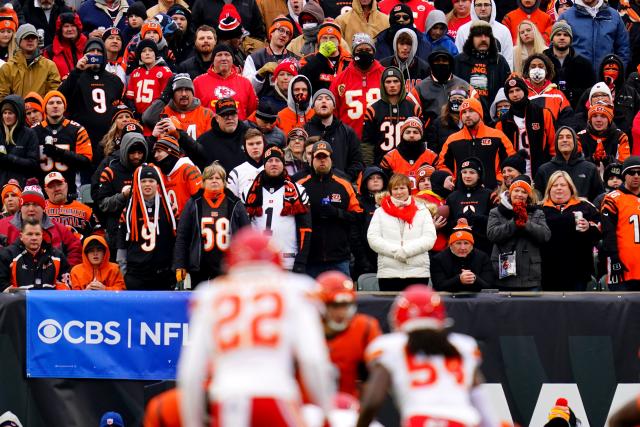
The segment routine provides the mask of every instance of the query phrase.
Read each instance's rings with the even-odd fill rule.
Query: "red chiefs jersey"
[[[425,0],[410,0],[406,2],[399,0],[383,0],[378,3],[378,7],[380,11],[387,15],[389,15],[393,7],[401,3],[405,4],[410,7],[413,12],[414,22],[415,27],[421,32],[425,32],[425,25],[428,14],[435,9],[430,3]]]
[[[160,97],[168,81],[172,76],[172,72],[167,66],[161,65],[155,65],[149,69],[143,66],[135,69],[131,74],[127,88],[126,94],[126,98],[134,102],[136,112],[142,114],[151,104],[154,100]]]
[[[361,140],[365,113],[368,107],[380,99],[380,81],[384,68],[376,59],[370,69],[366,73],[356,67],[354,62],[351,62],[347,68],[334,79],[330,87],[336,99],[336,114],[338,118],[353,129]]]

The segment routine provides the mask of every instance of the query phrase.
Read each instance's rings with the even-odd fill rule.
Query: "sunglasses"
[[[396,14],[395,16],[397,21],[406,21],[410,20],[410,19],[409,15],[405,14]]]
[[[625,173],[631,176],[640,176],[640,169],[635,169]]]

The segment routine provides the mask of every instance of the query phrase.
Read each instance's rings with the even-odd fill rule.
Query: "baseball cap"
[[[66,182],[65,178],[63,176],[60,172],[51,172],[45,177],[44,182],[46,188],[50,183],[51,183],[55,181]]]
[[[217,115],[224,115],[228,114],[237,113],[237,109],[235,101],[231,98],[224,98],[218,100],[215,105],[215,111]]]
[[[112,426],[117,427],[124,427],[124,423],[122,417],[119,413],[115,412],[106,412],[102,417],[100,423],[100,427],[108,427]]]
[[[314,158],[317,154],[325,154],[329,157],[331,155],[333,151],[331,145],[327,142],[323,140],[322,140],[315,143],[314,144],[312,148],[312,154]]]

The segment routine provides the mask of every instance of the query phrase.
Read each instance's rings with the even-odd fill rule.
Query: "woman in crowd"
[[[395,174],[390,178],[388,188],[390,195],[384,196],[380,202],[380,207],[375,211],[368,230],[367,236],[370,247],[378,254],[378,268],[377,275],[381,291],[401,291],[411,284],[418,283],[428,283],[430,273],[428,252],[434,245],[436,238],[436,233],[431,214],[426,203],[411,196],[411,181],[406,175]]]
[[[450,135],[460,130],[460,119],[459,108],[462,103],[469,95],[466,88],[461,86],[455,86],[449,91],[447,104],[443,105],[440,115],[426,131],[426,137],[428,148],[437,153],[439,153],[445,142]]]
[[[35,132],[26,126],[25,119],[24,101],[19,95],[9,95],[0,102],[1,125],[0,130],[0,185],[4,185],[12,178],[17,180],[23,186],[28,177],[36,176],[40,172],[39,157],[39,146],[37,137]]]
[[[537,27],[530,20],[523,20],[518,26],[518,35],[515,47],[514,46],[513,62],[514,60],[513,69],[515,72],[522,73],[522,68],[523,64],[528,57],[534,53],[538,53],[542,54],[547,47],[541,34]]]
[[[584,291],[594,272],[593,253],[593,248],[601,236],[599,225],[599,215],[594,206],[589,202],[579,198],[575,185],[567,172],[563,171],[556,171],[551,176],[546,187],[542,204],[542,208],[548,226],[551,232],[551,237],[542,247],[542,290],[547,291]]]
[[[554,65],[548,57],[541,53],[532,53],[526,60],[523,65],[522,73],[529,89],[529,97],[533,102],[542,107],[549,109],[555,121],[556,129],[563,125],[571,126],[575,121],[573,110],[565,94],[552,82],[555,75]]]
[[[104,152],[104,159],[108,158],[115,150],[119,148],[120,142],[125,125],[129,123],[133,118],[133,112],[125,104],[121,104],[115,108],[116,110],[112,118],[112,124],[109,130],[100,142],[100,144],[103,148]]]
[[[303,157],[305,149],[305,143],[308,137],[307,132],[301,128],[294,128],[287,134],[287,144],[284,150],[285,158],[285,168],[290,177],[304,169],[307,164],[304,160]]]
[[[532,187],[530,178],[524,174],[514,179],[510,186],[508,199],[502,200],[499,206],[491,210],[487,227],[487,235],[493,246],[491,261],[498,277],[497,284],[499,289],[513,291],[536,291],[541,290],[541,246],[551,238],[551,232],[546,223],[544,214],[537,205],[537,199]]]
[[[11,59],[16,51],[17,47],[15,36],[19,23],[17,14],[10,5],[4,5],[0,10],[0,65],[3,64]]]

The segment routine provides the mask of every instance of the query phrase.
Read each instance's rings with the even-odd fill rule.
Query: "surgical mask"
[[[369,68],[372,64],[374,60],[374,56],[372,53],[366,52],[359,52],[361,53],[356,53],[354,56],[354,60],[356,64],[360,69],[365,70],[369,69]]]
[[[318,24],[314,22],[308,22],[310,23],[306,23],[302,24],[302,28],[305,29],[312,29],[318,26]]]
[[[496,117],[499,119],[509,112],[510,108],[508,107],[503,107],[496,110]]]
[[[459,111],[460,105],[461,105],[463,101],[461,100],[453,99],[455,100],[449,100],[449,108],[451,112],[453,112],[458,113]]]
[[[542,68],[533,68],[529,70],[529,76],[531,80],[535,82],[539,82],[543,81],[546,75],[546,70]]]

